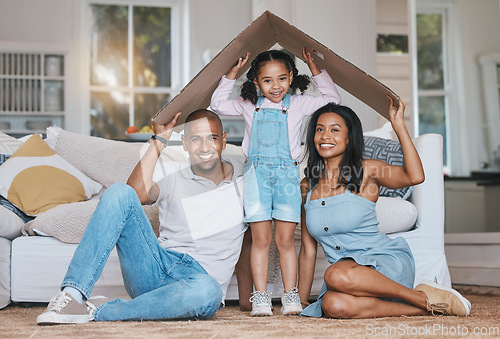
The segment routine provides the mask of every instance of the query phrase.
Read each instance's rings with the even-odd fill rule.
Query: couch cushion
[[[364,140],[365,144],[363,155],[363,159],[375,159],[384,161],[391,165],[404,166],[404,159],[401,146],[399,142],[382,138],[365,136]],[[391,189],[381,186],[379,195],[389,197],[400,197],[404,199],[408,199],[412,192],[412,187],[408,187],[397,189]]]
[[[378,228],[382,232],[386,234],[409,231],[414,226],[417,218],[417,208],[410,202],[401,198],[379,197],[379,198],[376,204],[376,215],[379,222]]]
[[[2,237],[11,240],[16,237],[21,235],[21,229],[25,222],[14,213],[6,208],[0,205],[0,237]]]
[[[140,152],[144,143],[132,143],[116,141],[97,137],[92,137],[69,132],[57,127],[49,127],[47,130],[47,143],[55,152],[81,171],[87,176],[100,183],[107,188],[116,182],[126,182],[130,174],[140,159]]]
[[[38,134],[34,134],[4,163],[0,167],[0,194],[28,215],[37,215],[58,205],[66,203],[86,200],[101,191],[102,185],[88,178],[77,169],[51,150]]]
[[[33,220],[25,224],[22,229],[24,234],[29,235],[46,235],[51,236],[65,243],[79,243],[87,225],[99,201],[99,197],[97,196],[87,201],[60,205],[39,215]],[[158,236],[159,221],[157,205],[153,206],[143,206],[147,216],[151,223],[154,231]]]

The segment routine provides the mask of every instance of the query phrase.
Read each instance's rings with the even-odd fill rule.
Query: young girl
[[[310,54],[303,47],[303,57],[322,96],[296,95],[287,94],[290,88],[294,93],[298,88],[303,94],[310,82],[310,77],[303,75],[299,75],[292,58],[282,51],[272,50],[261,53],[253,60],[247,75],[248,81],[242,86],[240,99],[229,100],[238,71],[248,62],[249,54],[244,58],[239,58],[237,63],[222,80],[213,94],[210,107],[216,112],[225,115],[243,115],[245,122],[245,133],[242,145],[243,152],[246,156],[244,198],[245,221],[250,223],[252,232],[251,267],[255,290],[251,297],[252,307],[251,316],[263,316],[272,315],[270,294],[267,289],[268,253],[272,237],[271,220],[275,220],[275,236],[285,291],[282,297],[282,314],[299,314],[302,310],[296,286],[297,280],[297,257],[294,244],[294,232],[296,225],[300,220],[300,206],[299,167],[301,124],[303,118],[328,102],[340,103],[340,97],[333,82],[326,71],[320,71]],[[257,89],[261,92],[263,96],[258,96]]]
[[[363,138],[361,123],[355,113],[348,107],[332,104],[325,105],[312,115],[307,128],[306,150],[308,157],[306,175],[301,184],[305,212],[302,217],[302,244],[299,255],[299,292],[302,302],[307,305],[313,278],[316,256],[317,242],[321,245],[330,264],[324,275],[324,284],[318,300],[303,310],[302,315],[319,317],[323,316],[337,318],[366,318],[411,315],[446,314],[468,316],[471,304],[456,291],[428,280],[413,288],[415,270],[414,259],[408,244],[402,237],[392,239],[379,231],[375,208],[380,186],[399,188],[418,184],[424,181],[424,171],[418,154],[407,130],[404,120],[404,105],[400,99],[397,109],[390,98],[389,117],[393,128],[401,144],[404,157],[404,166],[392,166],[382,161],[370,159],[362,160]]]

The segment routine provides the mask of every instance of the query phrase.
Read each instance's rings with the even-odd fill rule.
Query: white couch
[[[434,280],[445,285],[451,285],[444,249],[444,196],[442,162],[442,139],[440,135],[428,134],[415,138],[415,144],[422,160],[426,177],[425,183],[415,186],[410,200],[416,208],[418,215],[414,227],[408,231],[390,234],[391,237],[403,236],[408,242],[415,256],[416,268],[415,284],[424,279]],[[0,308],[5,306],[11,300],[17,303],[48,302],[58,289],[77,245],[73,243],[65,243],[50,236],[38,236],[20,236],[11,242],[0,237],[0,272],[7,272],[10,268],[10,284],[5,282],[5,273],[0,280]],[[63,157],[77,156],[85,158],[84,161],[67,159],[71,163],[85,173],[94,171],[91,167],[106,161],[116,161],[117,157],[122,158],[129,157],[127,165],[119,164],[121,174],[107,173],[101,183],[107,188],[113,180],[113,174],[118,181],[124,181],[137,162],[142,144],[120,144],[121,152],[113,151],[115,142],[106,140],[104,147],[94,146],[104,141],[94,138],[76,135],[65,131],[58,131],[62,134],[51,144],[68,142],[68,145],[52,145],[54,150]],[[110,298],[128,298],[124,288],[116,252],[113,251],[102,275],[95,286],[94,295],[105,295]],[[279,297],[282,291],[281,279],[277,265],[277,256],[275,252],[270,254],[270,279],[269,288],[275,297]],[[321,250],[318,254],[312,291],[312,295],[318,294],[323,282],[323,276],[328,264]],[[67,235],[69,229],[56,229],[57,237],[65,241],[77,242],[85,226],[80,225],[69,225],[76,230]],[[24,233],[52,233],[48,221],[32,227],[25,226]],[[185,156],[180,146],[174,146],[166,156],[165,161],[178,160]],[[238,296],[236,280],[234,275],[227,294],[227,299],[236,300]],[[231,154],[241,156],[241,151],[237,146],[229,145],[226,151]],[[77,153],[73,148],[86,144],[90,146]],[[130,147],[130,154],[124,153],[123,147]],[[300,239],[296,238],[297,253],[300,247]],[[40,220],[49,220],[39,216]],[[77,212],[72,217],[79,217]],[[390,207],[387,212],[392,212]]]

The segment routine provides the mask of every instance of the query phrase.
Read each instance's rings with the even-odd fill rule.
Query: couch
[[[28,223],[18,222],[20,229],[8,235],[0,234],[0,308],[5,307],[10,301],[21,304],[25,303],[48,302],[58,290],[69,263],[102,191],[116,181],[125,182],[147,146],[142,142],[121,142],[75,134],[56,127],[48,127],[45,141],[57,154],[88,177],[102,185],[101,191],[92,198],[77,202],[62,204],[41,213]],[[426,278],[448,286],[451,285],[444,249],[444,195],[442,165],[442,138],[436,134],[427,134],[416,138],[415,143],[422,160],[426,177],[425,182],[415,187],[408,200],[398,197],[380,197],[376,209],[381,229],[392,237],[403,236],[407,241],[415,256],[416,268],[415,284]],[[92,295],[105,295],[109,298],[128,298],[123,283],[117,255],[114,249],[96,285]],[[276,248],[271,247],[268,286],[274,297],[281,296],[282,287]],[[321,289],[323,274],[329,264],[320,249],[318,255],[311,295],[318,294]],[[187,155],[176,141],[162,153],[161,161],[182,161]],[[146,206],[145,210],[156,232],[158,227],[158,212],[156,207]],[[238,296],[236,279],[233,275],[226,298],[236,300]],[[240,147],[228,144],[224,153],[243,158]],[[298,253],[300,246],[300,230],[297,230],[296,245]],[[0,137],[0,149],[5,140]],[[377,136],[377,131],[367,135]],[[3,227],[0,219],[0,232]],[[402,227],[401,220],[406,220]]]

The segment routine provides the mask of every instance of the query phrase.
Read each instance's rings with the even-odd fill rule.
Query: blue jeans
[[[87,299],[100,275],[111,251],[116,246],[126,290],[132,300],[115,299],[98,307],[93,317],[97,321],[138,320],[179,319],[206,319],[212,317],[221,307],[222,291],[218,282],[206,273],[203,267],[189,255],[166,249],[160,246],[135,192],[130,186],[120,183],[115,183],[105,191],[87,227],[62,283],[62,288],[69,286],[77,288]]]

